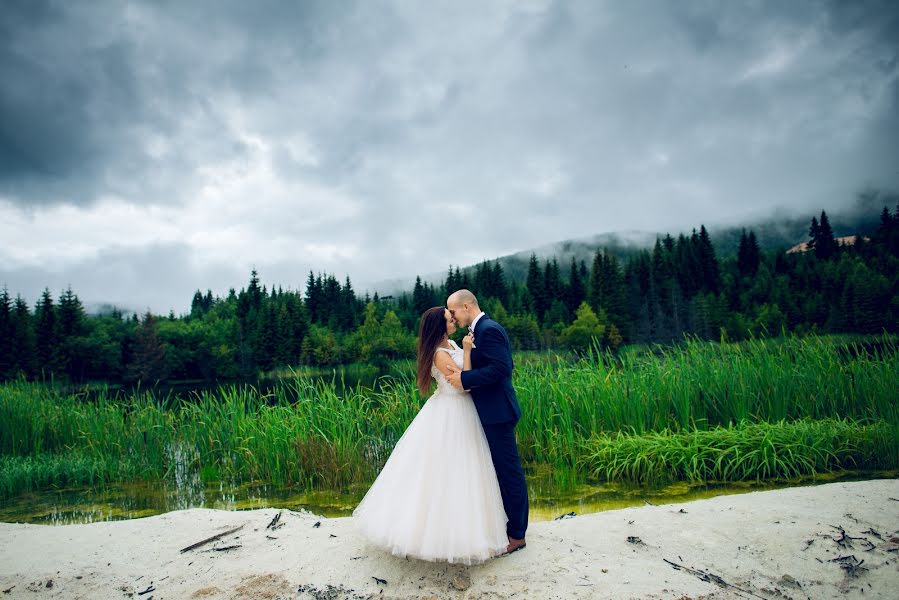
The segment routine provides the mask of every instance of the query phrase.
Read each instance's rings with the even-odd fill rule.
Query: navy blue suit
[[[496,473],[507,518],[507,534],[514,539],[524,538],[528,522],[528,501],[527,486],[514,432],[514,428],[521,416],[521,411],[517,401],[511,378],[514,367],[509,339],[504,328],[485,314],[477,322],[474,332],[475,346],[471,352],[471,370],[461,372],[461,380],[463,388],[470,391],[486,435]]]

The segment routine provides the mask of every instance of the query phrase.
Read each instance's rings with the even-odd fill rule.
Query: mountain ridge
[[[556,257],[564,274],[573,256],[577,262],[584,260],[589,268],[597,249],[607,249],[619,259],[626,260],[634,253],[643,249],[652,249],[656,240],[669,235],[676,239],[681,235],[691,236],[693,230],[673,233],[635,230],[626,230],[602,233],[550,243],[494,258],[490,262],[499,261],[508,280],[524,281],[530,256],[534,253],[541,261]],[[754,231],[762,252],[777,250],[785,251],[808,240],[810,223],[814,214],[807,217],[783,215],[771,217],[744,225],[709,225],[707,229],[719,260],[736,256],[742,231]],[[835,237],[872,233],[879,224],[879,209],[871,210],[877,201],[876,197],[869,199],[860,198],[856,206],[842,212],[828,215]],[[393,278],[372,284],[369,290],[383,296],[411,291],[416,275],[411,277]],[[445,280],[446,270],[419,275],[424,283],[441,284]],[[462,272],[473,272],[476,265],[458,266]]]

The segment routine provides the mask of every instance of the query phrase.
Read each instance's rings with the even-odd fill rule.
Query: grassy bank
[[[574,478],[624,478],[650,483],[673,478],[751,479],[843,468],[899,468],[899,418],[895,390],[899,388],[899,345],[894,337],[855,339],[809,337],[724,344],[693,341],[679,347],[590,356],[576,361],[553,356],[519,361],[514,380],[524,415],[516,431],[524,460],[549,465]],[[186,402],[162,401],[147,392],[124,397],[101,393],[88,400],[75,394],[61,394],[46,385],[18,381],[0,387],[0,495],[54,484],[166,477],[197,473],[204,479],[263,479],[273,484],[329,488],[372,481],[423,401],[414,387],[411,372],[380,383],[376,392],[362,387],[341,390],[336,384],[301,376],[286,378],[263,395],[249,385],[231,385],[196,393]]]

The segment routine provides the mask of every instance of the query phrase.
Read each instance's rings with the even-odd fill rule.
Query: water
[[[4,500],[0,509],[0,522],[18,522],[57,525],[142,518],[175,510],[200,507],[227,510],[243,510],[273,507],[294,510],[304,509],[328,517],[348,517],[368,489],[365,485],[342,490],[306,491],[272,487],[260,482],[231,485],[223,483],[203,484],[198,478],[186,477],[178,480],[119,484],[101,488],[77,487],[23,494]],[[681,482],[666,486],[650,488],[618,483],[587,484],[564,490],[554,484],[548,469],[529,466],[527,471],[531,509],[529,518],[531,522],[551,520],[572,512],[583,514],[643,505],[648,501],[654,504],[677,503],[723,495],[835,482],[898,477],[898,471],[847,471],[802,479],[718,484],[701,484]]]

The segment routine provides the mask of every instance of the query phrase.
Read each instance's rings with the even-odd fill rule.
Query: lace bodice
[[[446,391],[448,392],[461,393],[450,384],[443,373],[432,363],[431,370],[431,374],[437,382],[438,386],[437,391],[442,392]],[[450,355],[453,360],[460,369],[464,366],[464,350],[457,345],[453,340],[448,340],[452,348],[450,349],[438,347],[437,352],[444,352]]]

